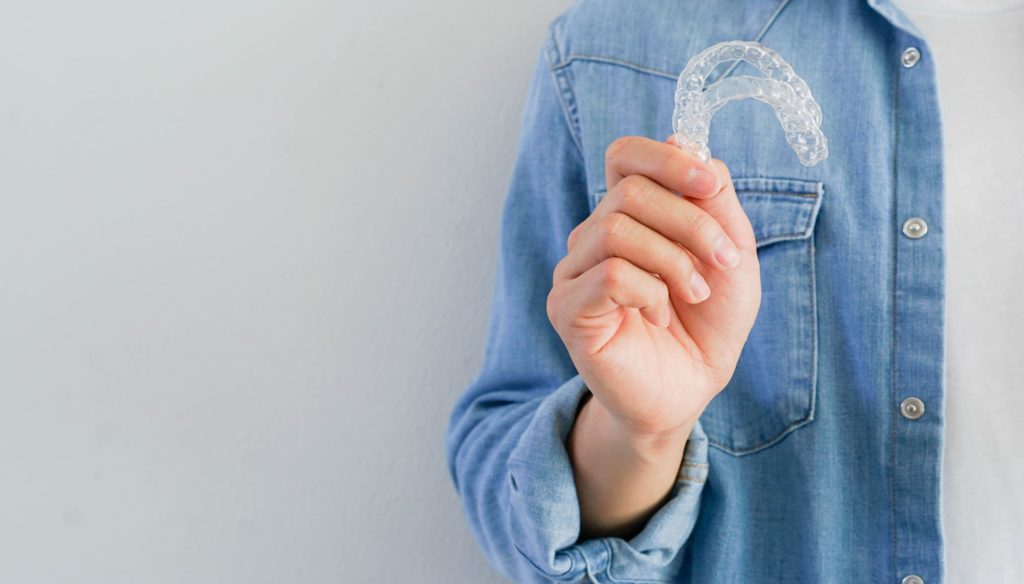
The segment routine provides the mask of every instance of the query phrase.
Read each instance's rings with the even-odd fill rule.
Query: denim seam
[[[791,0],[782,0],[759,31],[752,40],[755,42],[760,42],[777,19],[785,7],[789,4]],[[716,81],[729,76],[736,68],[740,63],[740,61],[735,61],[719,76],[708,79],[706,83],[708,86]]]
[[[806,237],[804,230],[796,232],[775,235],[766,238],[758,242],[757,243],[757,247],[762,247],[769,244],[787,240],[800,239]]]
[[[586,61],[622,67],[643,73],[665,78],[676,81],[679,76],[669,72],[645,66],[622,59],[597,55],[578,53],[572,53],[556,64],[552,66],[552,70],[560,70],[566,67],[575,61]]]
[[[751,174],[732,177],[737,181],[747,181],[762,180],[774,182],[789,182],[809,184],[817,186],[822,181],[811,179],[790,176],[764,175],[760,174]]]
[[[735,456],[741,456],[754,453],[768,448],[778,443],[795,430],[813,421],[813,411],[809,409],[806,415],[802,419],[795,421],[788,426],[776,437],[768,441],[746,449],[732,449],[709,438],[708,444],[720,450]],[[812,384],[811,402],[813,407],[814,395],[814,388]]]
[[[608,561],[604,571],[605,576],[609,582],[635,584],[670,584],[672,580],[656,579],[658,580],[648,579],[632,579],[622,580],[613,576],[611,571],[615,558],[612,548],[606,537],[602,541],[608,553]]]
[[[521,549],[517,544],[513,543],[513,545],[517,552],[532,566],[541,573],[550,578],[561,578],[573,572],[576,567],[576,561],[572,554],[568,554],[570,561],[570,567],[561,573],[552,573],[539,566],[530,558],[528,554]]]
[[[646,66],[619,58],[581,53],[572,53],[551,68],[556,69],[564,68],[576,60],[587,61],[619,66],[645,73],[678,81],[679,73],[673,73]],[[785,7],[789,4],[791,0],[782,0],[753,39],[755,42],[759,42],[775,22]],[[727,76],[739,65],[739,61],[735,61],[720,77],[708,79],[707,84],[711,84],[716,80]]]
[[[812,345],[811,374],[812,393],[808,421],[813,420],[816,412],[816,402],[818,387],[818,379],[817,370],[819,346],[816,274],[816,232],[812,229],[810,240],[810,252],[811,256],[810,263],[811,297],[812,331],[815,340]],[[818,203],[819,208],[816,212],[820,215],[820,206],[825,202],[823,185],[821,199]]]
[[[742,192],[752,194],[756,194],[769,196],[782,195],[789,195],[805,197],[815,197],[820,196],[816,193],[810,192],[809,193],[795,192],[785,192],[773,191],[759,190],[737,189],[737,192]]]
[[[805,415],[791,423],[773,439],[767,441],[745,449],[733,449],[708,437],[708,445],[735,456],[741,456],[754,453],[768,448],[778,443],[795,430],[813,421],[816,404],[816,394],[817,390],[816,373],[817,346],[818,342],[816,310],[816,287],[814,281],[814,257],[813,232],[807,236],[808,242],[805,246],[809,257],[808,268],[812,312],[810,316],[811,342],[810,400]]]
[[[813,234],[813,227],[820,204],[818,195],[814,195],[815,200],[812,203],[807,215],[803,228],[798,231],[771,235],[757,242],[757,247],[762,247],[766,245],[780,241],[810,238]],[[782,202],[793,203],[801,205],[807,205],[806,201],[788,201],[780,198],[775,204]],[[780,193],[765,193],[764,196],[772,196],[781,195]],[[750,191],[737,191],[746,194],[750,194]]]
[[[761,182],[778,184],[783,183],[795,185],[801,185],[807,188],[814,188],[818,191],[810,194],[820,194],[823,189],[823,181],[817,180],[789,177],[758,175],[755,174],[732,177],[734,185]],[[798,191],[791,187],[778,187],[774,190],[764,189],[756,189],[752,187],[744,187],[740,186],[735,188],[738,191],[742,190],[748,192],[765,192],[769,194],[783,193],[790,194],[805,194],[804,192]]]
[[[577,104],[572,86],[566,74],[561,67],[552,65],[559,62],[560,54],[555,38],[555,27],[558,23],[557,19],[548,30],[548,37],[546,42],[545,53],[548,62],[549,70],[555,82],[558,93],[559,101],[572,138],[580,153],[581,157],[584,155],[577,116]]]
[[[899,235],[895,235],[893,241],[893,263],[891,288],[892,292],[892,325],[891,329],[892,361],[891,400],[887,406],[890,410],[890,466],[889,470],[890,488],[890,515],[892,544],[891,569],[893,578],[897,578],[899,567],[897,562],[898,546],[898,534],[896,522],[896,427],[898,423],[898,408],[892,407],[898,400],[896,384],[898,360],[897,292]],[[892,134],[892,179],[893,183],[892,226],[898,223],[898,193],[899,189],[897,160],[899,143],[899,133],[898,129],[900,81],[898,68],[893,68],[893,103],[891,124]]]

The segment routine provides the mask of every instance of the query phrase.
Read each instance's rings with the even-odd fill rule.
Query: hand
[[[688,432],[709,402],[729,382],[761,304],[760,272],[753,229],[735,193],[727,167],[717,159],[705,164],[671,144],[634,136],[618,138],[606,151],[606,195],[591,215],[568,235],[568,254],[556,266],[547,303],[548,317],[567,348],[573,362],[607,418],[630,436],[641,439]],[[737,248],[738,264],[732,267],[723,264],[723,242],[730,241]]]

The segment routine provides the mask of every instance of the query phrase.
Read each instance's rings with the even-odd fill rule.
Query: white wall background
[[[514,160],[520,112],[545,27],[569,0],[402,2],[263,0],[147,2],[5,1],[0,22],[0,581],[13,583],[400,582],[498,582],[471,536],[444,465],[443,436],[451,406],[480,366],[496,258],[501,207]]]

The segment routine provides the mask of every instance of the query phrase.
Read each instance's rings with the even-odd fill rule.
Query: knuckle
[[[600,234],[602,242],[607,246],[612,245],[618,240],[625,237],[628,226],[628,217],[622,213],[612,212],[605,216],[600,222]]]
[[[655,167],[660,175],[666,176],[679,173],[689,167],[691,163],[686,158],[687,155],[680,149],[676,147],[662,150],[664,153],[658,160]]]
[[[566,246],[567,250],[571,250],[575,242],[578,238],[582,225],[582,223],[572,229],[568,235],[566,241]]]
[[[681,246],[675,245],[675,251],[671,252],[671,256],[668,261],[672,267],[672,272],[671,276],[682,278],[686,281],[694,269],[693,261],[690,256]]]
[[[629,175],[621,180],[616,187],[620,207],[634,204],[644,197],[648,191],[648,186],[647,179],[639,175]]]
[[[720,231],[717,222],[705,211],[694,206],[694,210],[689,219],[688,229],[697,236],[698,241],[702,241]]]
[[[610,258],[603,261],[600,266],[599,278],[601,285],[607,289],[619,287],[627,277],[629,265],[627,261],[621,258]]]
[[[556,294],[557,286],[554,286],[549,292],[546,299],[546,313],[549,321],[557,330],[558,322],[557,324],[558,306],[558,295]]]
[[[553,271],[552,276],[552,280],[553,284],[554,284],[564,279],[566,268],[568,255],[559,260],[556,264]]]
[[[605,156],[606,162],[619,158],[630,148],[633,141],[633,136],[621,136],[610,143],[606,150]]]

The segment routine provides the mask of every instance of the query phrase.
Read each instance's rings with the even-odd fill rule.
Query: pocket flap
[[[732,179],[740,202],[752,224],[758,247],[785,240],[807,238],[812,234],[821,203],[823,191],[823,183],[819,181],[754,177],[741,177]]]

